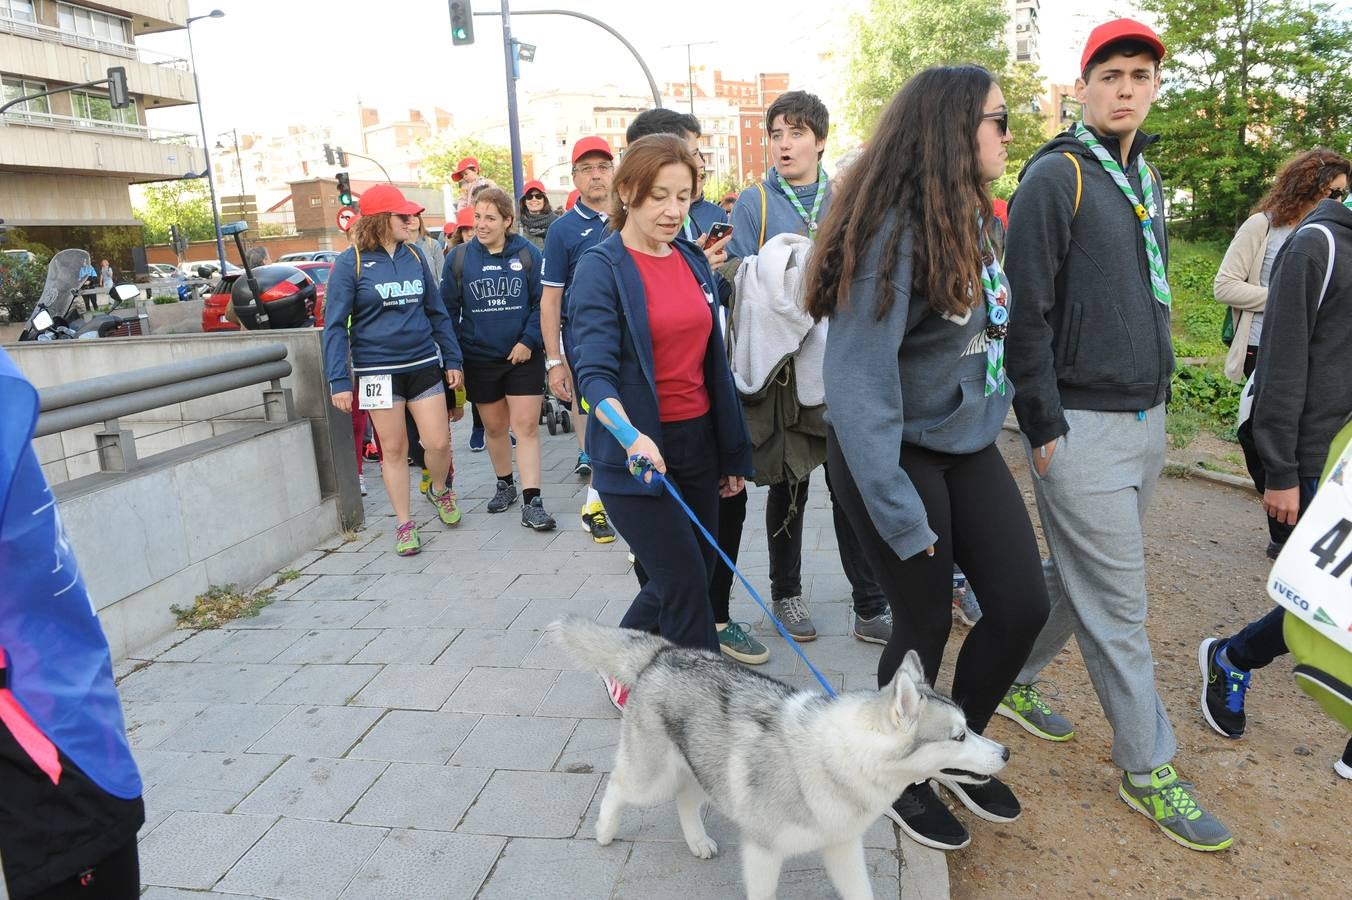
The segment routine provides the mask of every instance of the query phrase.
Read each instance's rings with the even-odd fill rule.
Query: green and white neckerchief
[[[991,244],[987,241],[990,262],[982,267],[982,285],[986,303],[987,325],[985,336],[987,340],[984,396],[988,397],[997,391],[1003,396],[1006,391],[1006,379],[1004,363],[1004,347],[1009,321],[1009,291],[1004,282],[1002,268]]]
[[[1172,294],[1167,281],[1163,259],[1159,244],[1152,226],[1152,218],[1159,213],[1155,203],[1153,178],[1143,155],[1138,155],[1137,161],[1142,189],[1143,199],[1138,199],[1121,166],[1082,123],[1076,122],[1073,127],[1074,135],[1089,148],[1126,197],[1141,224],[1154,297],[1158,302],[1167,307],[1171,305]]]
[[[807,227],[809,237],[815,239],[819,224],[818,216],[823,203],[828,179],[823,167],[819,166],[818,171],[817,191],[810,215],[796,194],[792,186],[776,171],[778,183],[797,213],[803,220]]]

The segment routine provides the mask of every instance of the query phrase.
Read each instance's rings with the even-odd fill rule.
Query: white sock
[[[594,503],[600,503],[601,501],[599,494],[594,487],[589,486],[587,494],[587,505]]]

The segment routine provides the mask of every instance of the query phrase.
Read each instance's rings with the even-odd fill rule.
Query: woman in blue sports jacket
[[[740,493],[751,470],[751,443],[726,358],[712,271],[699,247],[678,238],[697,182],[699,162],[678,137],[653,134],[631,143],[612,181],[610,224],[615,232],[580,258],[570,293],[571,362],[580,392],[595,412],[588,423],[587,444],[592,457],[594,483],[610,516],[649,576],[620,625],[659,634],[678,644],[720,651],[708,593],[716,555],[669,493],[648,472],[642,482],[629,473],[628,458],[640,455],[677,488],[704,527],[717,536],[719,497]],[[607,682],[613,704],[623,706],[628,686]]]
[[[432,479],[427,495],[443,524],[456,525],[460,517],[454,494],[445,483],[451,457],[445,390],[458,388],[463,382],[461,349],[428,263],[412,244],[423,207],[406,199],[393,185],[377,185],[361,195],[362,215],[352,227],[352,246],[336,259],[327,290],[324,341],[325,371],[335,407],[349,414],[354,404],[353,378],[383,447],[382,478],[397,519],[395,551],[404,557],[418,553],[421,544],[409,510],[408,435],[405,424],[405,407],[412,414]]]
[[[521,525],[537,530],[552,530],[556,521],[544,509],[540,493],[541,465],[539,422],[545,373],[540,314],[542,256],[530,239],[512,232],[513,210],[511,199],[500,188],[490,187],[477,193],[473,209],[475,236],[448,254],[442,275],[442,293],[465,357],[467,397],[480,414],[485,429],[487,447],[497,480],[495,494],[486,507],[490,514],[507,510],[518,496],[513,476],[511,432],[516,438],[516,459],[521,475]]]

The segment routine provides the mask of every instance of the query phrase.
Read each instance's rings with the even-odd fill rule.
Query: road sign
[[[344,206],[338,211],[337,218],[337,226],[342,232],[346,233],[359,214],[352,207]]]

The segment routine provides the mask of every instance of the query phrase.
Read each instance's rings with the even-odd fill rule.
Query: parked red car
[[[231,302],[231,292],[236,278],[243,277],[242,273],[227,275],[216,282],[204,299],[202,315],[202,331],[210,332],[240,331],[241,326],[227,319],[225,313]],[[313,308],[307,311],[314,319],[315,327],[324,327],[323,309],[326,286],[333,267],[333,262],[306,261],[287,264],[303,271],[316,285],[316,296]]]
[[[333,261],[310,261],[291,263],[296,267],[307,273],[316,283],[316,299],[313,311],[313,316],[315,320],[315,327],[322,328],[324,324],[324,304],[326,293],[326,287],[334,266]]]

